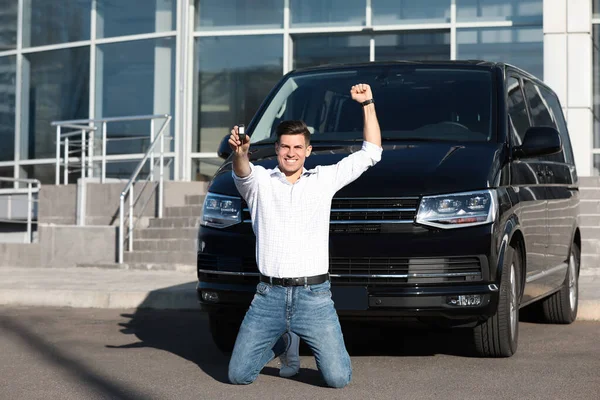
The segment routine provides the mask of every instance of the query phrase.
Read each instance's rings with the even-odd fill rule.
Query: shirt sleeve
[[[332,167],[333,171],[333,185],[334,193],[352,182],[362,175],[367,169],[373,166],[381,160],[383,149],[379,146],[364,140],[361,150],[347,156]]]
[[[256,166],[251,163],[249,163],[251,171],[249,175],[245,177],[240,177],[236,175],[234,170],[232,168],[232,175],[235,185],[238,190],[240,194],[248,204],[252,204],[257,196],[258,182],[258,176],[260,172],[261,167]]]

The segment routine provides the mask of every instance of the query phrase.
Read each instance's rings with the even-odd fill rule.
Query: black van
[[[329,245],[332,294],[340,319],[413,321],[473,328],[475,346],[479,354],[490,357],[509,357],[517,350],[519,309],[525,306],[539,319],[553,323],[573,323],[577,313],[581,236],[578,225],[579,203],[578,179],[567,127],[557,95],[539,79],[516,67],[502,63],[480,61],[392,62],[318,67],[288,72],[271,92],[246,129],[251,138],[250,161],[272,169],[277,163],[274,150],[274,130],[281,120],[304,120],[311,130],[313,151],[304,167],[333,164],[361,147],[363,124],[360,105],[351,99],[348,88],[357,83],[369,83],[373,92],[383,140],[383,159],[352,183],[338,192],[332,202]],[[258,280],[253,233],[249,213],[232,180],[227,136],[222,143],[218,154],[226,160],[210,182],[198,238],[198,297],[203,309],[207,311],[214,341],[223,351],[231,350],[242,318],[252,300]]]

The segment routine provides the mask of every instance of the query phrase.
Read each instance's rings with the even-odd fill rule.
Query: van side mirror
[[[544,126],[542,127],[531,127],[526,131],[522,145],[514,148],[513,152],[514,158],[525,158],[549,155],[557,153],[563,149],[559,132],[553,127]]]
[[[225,159],[227,159],[230,155],[232,151],[229,145],[228,141],[230,137],[228,133],[221,141],[217,151],[218,157]]]

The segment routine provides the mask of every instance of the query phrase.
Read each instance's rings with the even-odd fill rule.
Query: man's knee
[[[339,370],[341,371],[326,374],[324,377],[327,385],[333,388],[342,388],[346,386],[350,383],[351,379],[351,371],[345,371]]]
[[[246,385],[250,384],[254,382],[257,376],[254,376],[246,370],[237,366],[230,365],[228,373],[229,383],[236,385]]]

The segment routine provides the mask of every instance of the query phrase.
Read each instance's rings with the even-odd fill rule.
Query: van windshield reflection
[[[463,141],[485,142],[493,140],[492,117],[492,71],[479,68],[416,67],[412,65],[368,67],[321,72],[312,71],[290,76],[280,87],[260,116],[259,120],[252,131],[252,143],[273,142],[277,125],[284,120],[303,120],[308,126],[311,133],[311,141],[348,141],[361,140],[363,133],[363,119],[361,106],[350,97],[350,87],[358,83],[368,83],[372,88],[379,122],[384,140]]]

